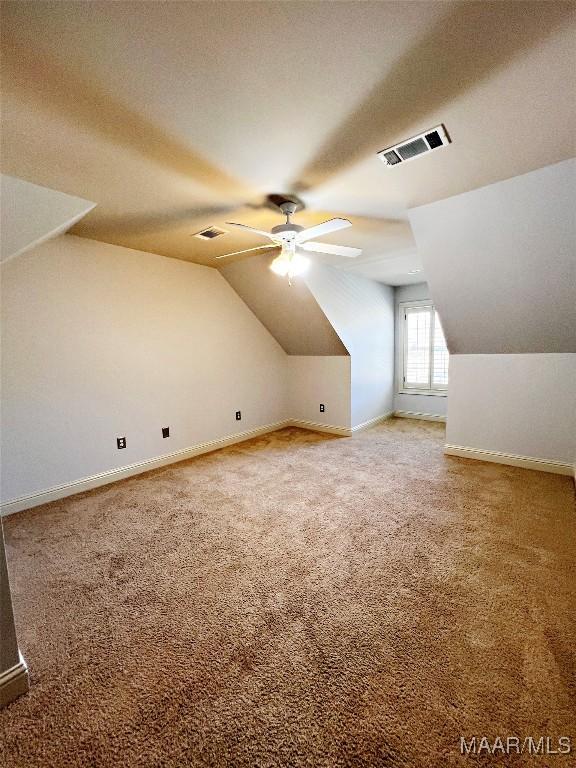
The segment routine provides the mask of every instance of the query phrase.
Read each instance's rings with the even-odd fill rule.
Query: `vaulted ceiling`
[[[408,276],[409,270],[421,266],[407,213],[409,208],[446,198],[563,160],[573,155],[574,91],[574,4],[569,2],[426,2],[255,2],[3,2],[2,160],[5,173],[98,203],[73,231],[79,235],[218,267],[216,255],[261,244],[260,239],[234,231],[209,243],[190,236],[204,226],[234,220],[265,228],[278,224],[278,216],[262,203],[268,193],[297,192],[308,206],[296,219],[305,226],[335,214],[350,215],[355,226],[330,238],[332,242],[363,247],[363,257],[352,264],[328,257],[326,261],[393,284],[420,280],[422,275]],[[454,143],[398,168],[385,168],[375,151],[443,122]]]
[[[348,351],[320,305],[304,281],[298,280],[288,287],[286,280],[278,279],[268,268],[269,257],[261,253],[240,263],[226,264],[222,269],[223,276],[289,355],[320,355],[324,356],[349,355]]]
[[[576,160],[569,160],[457,196],[410,210],[410,216],[434,301],[439,312],[450,352],[459,354],[560,353],[576,353]]]

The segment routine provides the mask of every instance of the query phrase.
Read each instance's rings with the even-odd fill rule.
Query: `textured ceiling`
[[[551,2],[442,3],[427,2],[284,2],[280,3],[220,2],[34,2],[2,2],[3,93],[2,104],[2,160],[5,173],[98,203],[74,229],[75,234],[215,266],[215,255],[260,244],[260,239],[236,231],[209,243],[190,236],[205,225],[234,220],[266,228],[278,223],[278,216],[261,204],[267,193],[296,191],[308,206],[296,220],[305,225],[335,214],[351,216],[355,227],[326,239],[364,248],[364,257],[353,263],[331,258],[327,262],[393,283],[410,282],[409,269],[421,266],[408,220],[407,209],[467,191],[565,159],[574,153],[574,4]],[[446,124],[454,144],[398,168],[386,169],[374,152],[441,122]]]

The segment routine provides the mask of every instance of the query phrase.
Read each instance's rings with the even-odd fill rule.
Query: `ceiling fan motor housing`
[[[302,206],[299,202],[285,198],[278,206],[287,217],[292,216],[298,210],[302,208]]]
[[[303,231],[304,227],[289,222],[285,224],[275,226],[271,230],[271,234],[276,238],[286,241],[294,240],[299,232]]]

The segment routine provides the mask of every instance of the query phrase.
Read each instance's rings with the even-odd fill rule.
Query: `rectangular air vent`
[[[213,226],[211,226],[194,234],[193,236],[205,240],[211,240],[227,233],[227,231]]]
[[[428,152],[446,145],[450,143],[450,138],[444,126],[441,125],[434,128],[391,147],[381,150],[378,154],[385,164],[389,166],[398,165]]]

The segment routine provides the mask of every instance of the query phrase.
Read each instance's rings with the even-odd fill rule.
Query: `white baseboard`
[[[351,428],[351,433],[355,433],[367,429],[376,425],[390,418],[394,415],[394,411],[389,411],[374,418],[357,425]]]
[[[289,426],[297,427],[313,431],[337,435],[340,436],[351,436],[352,432],[351,428],[319,423],[298,419],[292,419],[286,424]]]
[[[0,708],[5,706],[21,695],[26,693],[29,689],[28,667],[20,654],[20,659],[18,663],[12,667],[0,673]]]
[[[369,428],[389,418],[394,414],[390,411],[353,427],[344,427],[320,423],[297,419],[290,420],[289,425],[304,428],[313,431],[321,432],[348,437],[355,433]]]
[[[0,516],[6,516],[105,485],[176,462],[182,461],[238,443],[287,427],[292,426],[323,433],[346,437],[375,425],[397,414],[389,412],[351,428],[297,419],[289,419],[196,445],[171,453],[107,471],[31,494],[6,501],[0,505]]]
[[[574,474],[573,464],[556,461],[510,454],[500,452],[447,444],[444,445],[444,453],[448,455],[520,467],[522,468],[535,470],[570,476]]]
[[[396,417],[423,420],[439,422],[446,422],[446,415],[425,413],[421,412],[412,412],[410,411],[396,410],[393,415]]]
[[[4,516],[60,499],[173,463],[181,461],[256,437],[291,425],[291,420],[286,420],[199,444],[171,453],[100,473],[32,494],[13,499],[2,503],[0,507],[0,516]]]
[[[351,436],[352,430],[348,428],[300,420],[288,419],[214,440],[195,445],[175,452],[100,473],[32,494],[23,496],[4,502],[0,506],[0,516],[5,516],[54,501],[108,484],[173,463],[179,462],[263,435],[290,426],[342,436]]]

